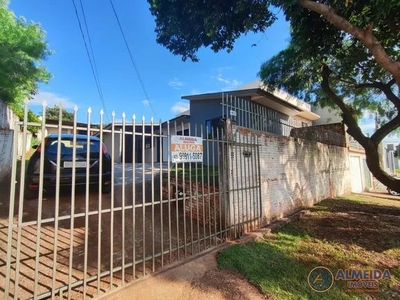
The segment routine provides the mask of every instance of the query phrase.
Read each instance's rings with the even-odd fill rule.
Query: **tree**
[[[197,61],[196,51],[202,46],[210,46],[215,52],[224,49],[231,50],[236,39],[242,34],[265,31],[276,18],[269,9],[271,5],[282,9],[291,26],[291,40],[288,47],[263,64],[259,75],[270,86],[284,89],[309,102],[338,107],[342,111],[343,122],[348,126],[348,131],[365,149],[369,169],[377,179],[390,188],[400,192],[400,182],[381,169],[378,146],[385,137],[400,127],[400,101],[399,97],[400,77],[400,2],[396,0],[368,0],[362,1],[340,0],[323,0],[318,2],[310,0],[231,0],[200,1],[170,0],[148,0],[151,5],[150,9],[156,20],[157,41],[175,54]],[[370,137],[364,136],[357,122],[359,117],[367,111],[377,112],[382,126]]]
[[[39,82],[47,82],[50,78],[50,74],[41,63],[45,59],[51,54],[45,39],[45,33],[38,24],[31,23],[20,17],[16,17],[8,8],[8,3],[4,0],[0,0],[0,96],[0,100],[9,104],[11,108],[15,109],[23,104],[23,100],[29,98],[37,92]]]
[[[46,119],[56,120],[59,120],[59,106],[55,105],[54,106],[53,108],[46,108],[46,113],[45,111]],[[69,112],[63,108],[62,109],[62,120],[65,121],[74,121],[74,114],[73,112]]]

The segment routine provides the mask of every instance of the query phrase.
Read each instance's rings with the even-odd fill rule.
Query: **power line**
[[[86,51],[91,68],[92,72],[100,98],[108,122],[110,121],[109,118],[106,107],[100,82],[98,75],[97,68],[94,56],[94,54],[92,46],[88,28],[84,11],[83,6],[81,0],[79,0],[81,5],[82,12],[87,33],[90,46],[90,48],[93,58],[93,62],[90,55],[84,32],[82,28],[82,25],[79,16],[77,8],[74,0],[72,0],[76,16],[78,21],[79,27],[84,43]]]
[[[144,84],[139,72],[136,64],[133,58],[133,56],[127,41],[125,34],[121,25],[118,15],[116,11],[112,0],[109,0],[110,3],[119,27],[122,36],[130,58],[132,64],[134,68],[140,83],[141,87],[146,98],[155,117],[156,117],[156,114],[147,92],[145,88]]]

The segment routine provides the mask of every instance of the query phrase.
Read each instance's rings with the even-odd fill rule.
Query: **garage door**
[[[360,158],[356,156],[350,156],[350,161],[351,181],[351,191],[355,193],[359,193],[363,191],[362,185],[361,166],[360,162]]]

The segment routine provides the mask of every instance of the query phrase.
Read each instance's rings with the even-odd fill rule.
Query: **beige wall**
[[[323,144],[299,139],[295,140],[289,137],[284,137],[266,133],[256,133],[247,129],[240,128],[233,126],[234,139],[238,142],[246,142],[251,141],[259,145],[260,165],[260,180],[261,190],[262,220],[267,223],[276,218],[282,217],[302,207],[311,206],[326,198],[342,195],[351,192],[348,152],[347,148]],[[227,152],[233,155],[230,166],[229,174],[232,174],[231,187],[235,187],[235,181],[240,185],[244,178],[252,174],[243,174],[241,163],[236,163],[236,159],[244,159],[242,153],[236,153],[234,144]],[[241,208],[246,200],[246,194],[239,199],[231,199],[230,204],[235,203],[236,207],[231,207],[230,212],[236,211],[238,214],[242,213]],[[239,180],[234,177],[239,175]],[[249,200],[252,195],[247,195]],[[231,215],[231,220],[235,219]],[[240,218],[239,214],[236,219]]]

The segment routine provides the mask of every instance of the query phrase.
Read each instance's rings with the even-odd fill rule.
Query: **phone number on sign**
[[[202,161],[203,157],[203,153],[185,152],[180,152],[176,155],[175,156],[176,160],[181,161]]]

